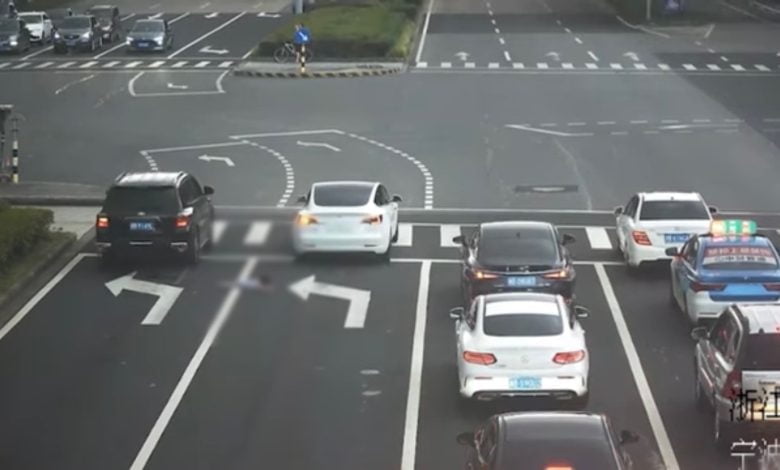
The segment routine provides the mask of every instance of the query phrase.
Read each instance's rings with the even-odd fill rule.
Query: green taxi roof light
[[[710,228],[710,233],[714,235],[755,235],[757,232],[757,226],[756,222],[751,220],[730,219],[728,220],[716,220],[711,223]]]

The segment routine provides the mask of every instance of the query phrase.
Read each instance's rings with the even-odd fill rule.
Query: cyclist
[[[305,47],[308,46],[311,41],[311,35],[308,29],[304,26],[303,22],[295,25],[295,30],[293,36],[293,43],[295,48],[296,54],[296,61],[300,63],[301,62],[301,58],[304,53]]]

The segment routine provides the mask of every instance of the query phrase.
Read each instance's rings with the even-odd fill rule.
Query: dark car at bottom
[[[171,252],[182,255],[189,263],[197,263],[202,249],[210,245],[215,210],[209,197],[215,191],[209,186],[202,187],[195,177],[185,172],[152,172],[148,173],[122,173],[107,191],[105,202],[96,219],[96,246],[107,261],[126,255],[134,255],[153,250],[160,252]]]
[[[501,292],[524,291],[541,292],[559,294],[569,301],[573,298],[576,274],[571,257],[566,245],[575,241],[574,237],[568,234],[560,234],[555,226],[546,222],[526,221],[484,222],[471,237],[458,236],[453,238],[453,242],[460,244],[462,265],[461,284],[465,305],[469,305],[471,300],[478,295]]]
[[[457,441],[468,448],[465,470],[516,470],[520,469],[547,470],[660,470],[665,468],[657,452],[649,451],[637,456],[641,448],[628,450],[630,444],[640,442],[639,436],[632,431],[624,430],[617,436],[608,417],[601,413],[551,411],[553,412],[519,412],[494,415],[472,432],[463,433],[457,436]]]

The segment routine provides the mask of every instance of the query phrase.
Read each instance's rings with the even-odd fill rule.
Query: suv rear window
[[[720,245],[705,248],[702,260],[702,267],[715,270],[764,270],[777,268],[778,262],[773,252],[769,247],[761,246]]]
[[[558,315],[546,314],[532,314],[524,313],[522,314],[504,314],[488,315],[484,317],[483,326],[484,333],[491,336],[549,336],[561,334],[563,330],[562,318]]]
[[[315,187],[313,195],[314,203],[319,206],[340,207],[356,207],[366,205],[369,201],[373,187],[365,185],[348,185],[327,185]]]
[[[644,201],[641,207],[640,220],[709,220],[710,216],[708,208],[700,201],[676,201]]]
[[[780,351],[780,334],[774,333],[758,333],[749,335],[746,344],[743,369],[752,370],[765,370],[780,371],[780,354],[777,353]]]
[[[104,210],[107,212],[136,213],[141,212],[163,214],[176,214],[179,210],[179,203],[177,193],[175,187],[113,187],[108,193],[104,205]]]

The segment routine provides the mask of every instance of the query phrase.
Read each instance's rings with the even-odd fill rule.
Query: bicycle
[[[273,58],[276,63],[286,63],[292,59],[296,58],[296,50],[294,45],[290,42],[285,42],[278,48],[274,51]],[[306,62],[310,62],[313,56],[313,53],[310,45],[308,43],[306,46],[304,55],[305,55]]]

